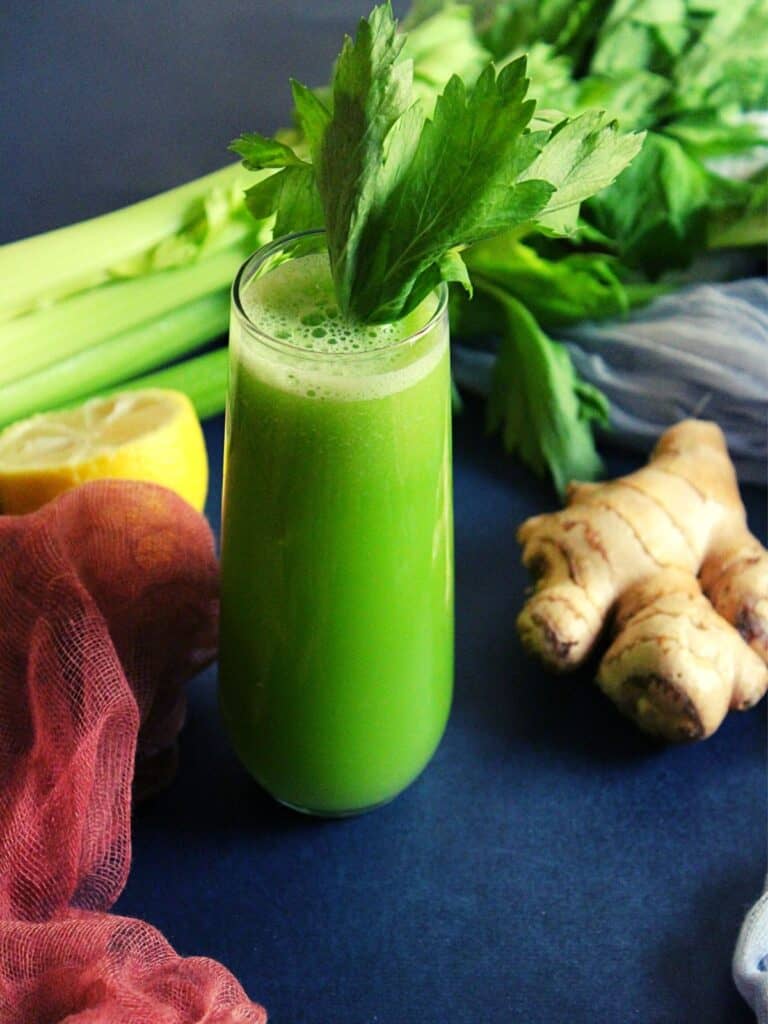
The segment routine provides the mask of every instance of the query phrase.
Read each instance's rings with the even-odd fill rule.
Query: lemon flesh
[[[144,389],[124,392],[90,400],[74,409],[36,415],[13,424],[0,433],[0,511],[9,514],[19,514],[33,511],[61,493],[90,480],[113,478],[154,482],[172,489],[199,511],[204,506],[208,481],[207,455],[200,423],[190,400],[183,393],[162,389]]]

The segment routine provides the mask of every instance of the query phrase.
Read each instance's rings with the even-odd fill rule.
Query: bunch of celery
[[[41,410],[55,408],[132,381],[176,387],[189,393],[202,415],[222,409],[226,368],[224,351],[175,364],[158,378],[141,376],[198,349],[226,330],[229,310],[229,286],[240,263],[268,235],[269,225],[256,223],[245,211],[241,195],[254,176],[233,165],[180,187],[109,214],[0,247],[0,277],[4,287],[0,302],[0,425]]]
[[[693,262],[717,249],[756,247],[756,266],[768,240],[768,62],[768,0],[471,0],[471,41],[499,68],[526,52],[537,116],[557,122],[564,113],[572,117],[596,107],[607,110],[623,130],[645,131],[645,145],[612,185],[596,192],[568,217],[544,230],[517,231],[470,248],[463,255],[475,293],[471,301],[457,288],[452,297],[452,331],[468,344],[486,348],[489,334],[499,338],[488,410],[489,427],[499,430],[506,446],[541,474],[548,473],[561,491],[570,478],[597,475],[601,466],[592,440],[592,424],[609,422],[605,396],[578,378],[566,349],[553,336],[572,323],[617,316],[698,274]],[[413,30],[457,10],[451,0],[414,0],[406,25]],[[702,264],[708,274],[719,264],[711,258]]]

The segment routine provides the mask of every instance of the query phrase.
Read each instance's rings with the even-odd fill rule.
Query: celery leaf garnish
[[[288,144],[253,133],[245,133],[230,145],[230,149],[240,155],[244,166],[251,171],[266,171],[277,169],[276,173],[266,175],[245,191],[245,202],[252,216],[258,220],[263,220],[275,214],[274,234],[279,235],[314,228],[322,223],[323,213],[312,164],[302,159]]]
[[[499,71],[490,63],[469,86],[458,74],[450,77],[432,105],[421,102],[404,34],[400,34],[388,3],[361,21],[355,39],[346,38],[331,84],[331,111],[306,87],[293,83],[297,122],[303,134],[307,159],[287,144],[248,134],[232,145],[250,169],[280,169],[250,189],[245,199],[256,217],[276,213],[275,234],[325,226],[331,268],[340,307],[347,316],[366,322],[393,321],[409,313],[440,281],[454,281],[471,287],[461,249],[516,227],[563,234],[573,230],[581,201],[614,180],[640,148],[642,135],[619,135],[615,123],[596,111],[573,119],[543,120],[544,130],[530,130],[535,103],[527,97],[526,59],[511,60]]]
[[[446,252],[531,220],[543,209],[555,189],[547,180],[517,180],[539,152],[534,134],[522,135],[533,112],[534,102],[525,100],[524,60],[508,65],[498,76],[490,65],[469,94],[461,78],[452,77],[435,105],[433,118],[424,122],[407,168],[381,203],[372,209],[360,233],[360,241],[354,265],[346,267],[340,283],[350,313],[361,319],[392,320],[413,308],[444,276]]]

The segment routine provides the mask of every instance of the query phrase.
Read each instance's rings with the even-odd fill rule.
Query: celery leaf
[[[354,263],[348,262],[340,282],[349,313],[364,320],[393,320],[413,309],[433,286],[447,251],[532,220],[548,201],[554,187],[545,180],[517,181],[539,151],[533,136],[522,134],[533,112],[533,103],[524,99],[526,86],[524,61],[516,61],[497,75],[490,65],[469,94],[460,77],[452,77],[436,104],[433,118],[424,123],[414,148],[410,164],[380,205],[371,209],[362,229]]]
[[[291,84],[297,122],[306,139],[313,161],[317,161],[324,134],[330,120],[330,114],[327,108],[314,92],[296,80],[292,79]]]
[[[711,176],[699,161],[692,158],[676,140],[657,132],[649,132],[644,146],[639,155],[612,186],[590,200],[589,212],[597,227],[617,242],[620,255],[629,265],[642,267],[649,275],[656,275],[670,267],[685,267],[696,254],[705,248]]]
[[[590,110],[557,126],[539,155],[522,175],[523,179],[543,179],[554,184],[554,190],[546,206],[540,213],[537,219],[539,225],[561,234],[569,234],[575,229],[580,203],[612,183],[640,151],[644,137],[643,133],[620,134],[617,123],[600,110]]]
[[[302,165],[304,163],[291,147],[273,138],[269,138],[257,133],[243,133],[239,138],[230,144],[229,149],[240,156],[245,167],[249,170],[258,170]]]
[[[526,58],[509,59],[499,71],[491,63],[477,76],[484,49],[468,44],[469,12],[451,7],[419,28],[415,41],[400,33],[388,2],[360,21],[355,39],[347,37],[335,66],[327,106],[308,88],[293,82],[297,124],[304,137],[301,151],[252,133],[232,144],[249,168],[280,168],[275,177],[255,184],[247,194],[247,204],[256,217],[276,213],[275,233],[324,226],[337,299],[344,315],[365,322],[393,321],[409,313],[437,285],[445,280],[471,287],[460,250],[513,228],[565,234],[574,231],[581,201],[616,178],[642,145],[640,135],[621,135],[606,115],[591,111],[571,120],[546,113],[533,124],[534,101],[527,98]],[[459,75],[445,76],[440,56],[426,33],[429,25],[454,53],[460,54],[470,84]],[[440,95],[415,88],[412,53],[420,60],[420,82],[445,83]]]
[[[245,202],[252,216],[258,220],[263,220],[275,214],[274,232],[277,236],[323,227],[323,213],[312,164],[302,159],[291,146],[275,139],[269,139],[257,133],[245,133],[229,147],[241,156],[244,166],[250,170],[274,170],[272,174],[264,177],[245,191]]]
[[[596,451],[591,426],[592,421],[608,425],[608,403],[601,393],[578,376],[565,347],[547,336],[524,305],[507,292],[492,286],[483,288],[499,305],[503,334],[496,362],[487,412],[489,430],[500,430],[506,449],[520,456],[539,476],[549,472],[561,496],[570,480],[593,480],[602,470],[602,463]]]

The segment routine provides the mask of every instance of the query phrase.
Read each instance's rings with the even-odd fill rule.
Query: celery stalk
[[[225,288],[171,311],[160,318],[123,333],[34,374],[23,377],[3,388],[0,410],[0,426],[35,413],[74,403],[130,378],[156,368],[193,350],[226,330],[229,313],[229,290]]]
[[[234,164],[183,185],[129,206],[98,217],[14,242],[0,247],[0,280],[3,284],[0,300],[0,322],[105,280],[108,267],[137,256],[183,229],[199,211],[201,202],[216,189],[236,189],[254,180],[239,164]]]
[[[228,371],[228,349],[224,347],[176,364],[160,371],[137,378],[116,388],[109,389],[105,394],[113,394],[121,391],[142,388],[167,388],[184,392],[191,400],[200,418],[204,419],[219,414],[224,410],[226,398]]]
[[[0,325],[0,386],[4,386],[72,357],[111,338],[153,321],[202,296],[219,290],[230,284],[239,266],[253,248],[255,240],[251,232],[237,245],[177,269],[156,272],[146,276],[101,286],[70,298],[46,309],[31,313]]]

